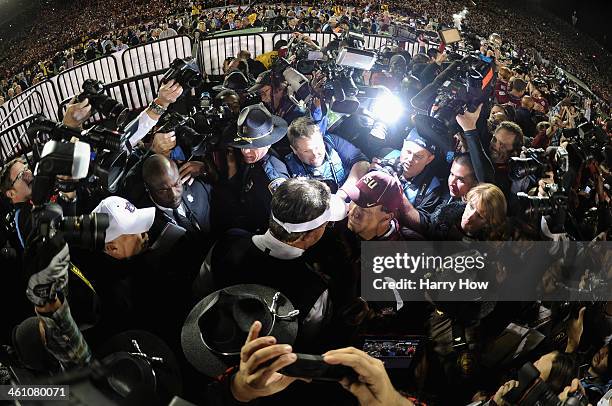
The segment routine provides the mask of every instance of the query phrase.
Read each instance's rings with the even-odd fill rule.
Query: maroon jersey
[[[521,107],[521,97],[517,97],[515,96],[510,93],[508,93],[508,103],[512,105],[516,108]]]
[[[549,107],[547,100],[543,98],[535,98],[534,96],[534,102],[541,105],[544,110],[544,113],[548,113]]]
[[[496,83],[495,90],[495,98],[498,104],[504,104],[508,102],[509,100],[508,90],[508,86],[507,82],[504,82],[500,80],[499,79]]]

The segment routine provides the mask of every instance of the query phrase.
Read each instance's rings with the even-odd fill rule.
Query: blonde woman
[[[427,223],[422,223],[415,231],[421,234],[426,240],[505,240],[507,203],[503,193],[495,184],[483,183],[471,188],[463,201],[455,201],[438,207],[431,216]]]

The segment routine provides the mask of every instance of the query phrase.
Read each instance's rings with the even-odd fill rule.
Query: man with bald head
[[[162,231],[168,223],[172,224],[184,230],[188,239],[198,238],[210,232],[210,204],[211,186],[199,180],[195,179],[189,183],[182,184],[178,168],[175,163],[164,156],[159,154],[155,154],[146,159],[143,165],[142,172],[145,188],[153,205],[157,208],[156,219],[153,229],[158,232]]]
[[[535,100],[530,96],[524,95],[521,99],[521,106],[516,109],[516,117],[515,121],[521,128],[525,137],[531,138],[535,137],[536,133],[536,124],[534,120],[534,108]]]

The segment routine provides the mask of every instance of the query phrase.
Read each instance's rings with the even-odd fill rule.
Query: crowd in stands
[[[32,85],[74,65],[104,54],[157,39],[167,23],[172,27],[172,33],[201,36],[218,30],[235,29],[262,25],[266,17],[264,8],[257,6],[258,16],[249,22],[242,14],[206,12],[207,8],[232,4],[225,2],[189,2],[182,0],[149,2],[124,0],[110,3],[97,0],[83,0],[73,2],[43,5],[38,16],[17,28],[23,33],[0,47],[0,97],[5,101]],[[569,23],[536,8],[503,0],[474,4],[470,1],[437,0],[410,4],[395,2],[384,3],[392,15],[410,13],[436,20],[449,26],[453,25],[452,13],[467,8],[468,14],[464,21],[465,28],[482,35],[494,27],[500,27],[499,31],[519,49],[528,52],[532,49],[538,50],[542,56],[583,80],[598,95],[608,101],[610,96],[611,61],[610,53],[584,34],[577,32]],[[388,13],[376,12],[368,15],[376,24],[376,33],[383,33],[388,29],[391,18]],[[358,10],[367,8],[369,1],[335,3],[354,7]],[[191,14],[193,18],[173,18],[168,16]],[[380,12],[380,5],[373,3],[369,7]],[[356,27],[370,32],[372,24],[368,22],[368,27]],[[334,12],[332,5],[327,5],[327,10]]]

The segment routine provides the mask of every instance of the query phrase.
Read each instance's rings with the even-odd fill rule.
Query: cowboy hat
[[[269,287],[253,284],[239,284],[213,292],[200,301],[192,310],[185,321],[181,335],[182,348],[187,359],[197,370],[211,377],[222,375],[229,367],[239,364],[241,349],[245,342],[253,321],[260,321],[262,325],[260,336],[274,336],[277,343],[293,344],[297,335],[298,326],[297,315],[299,311],[295,310],[288,298],[281,293]]]

